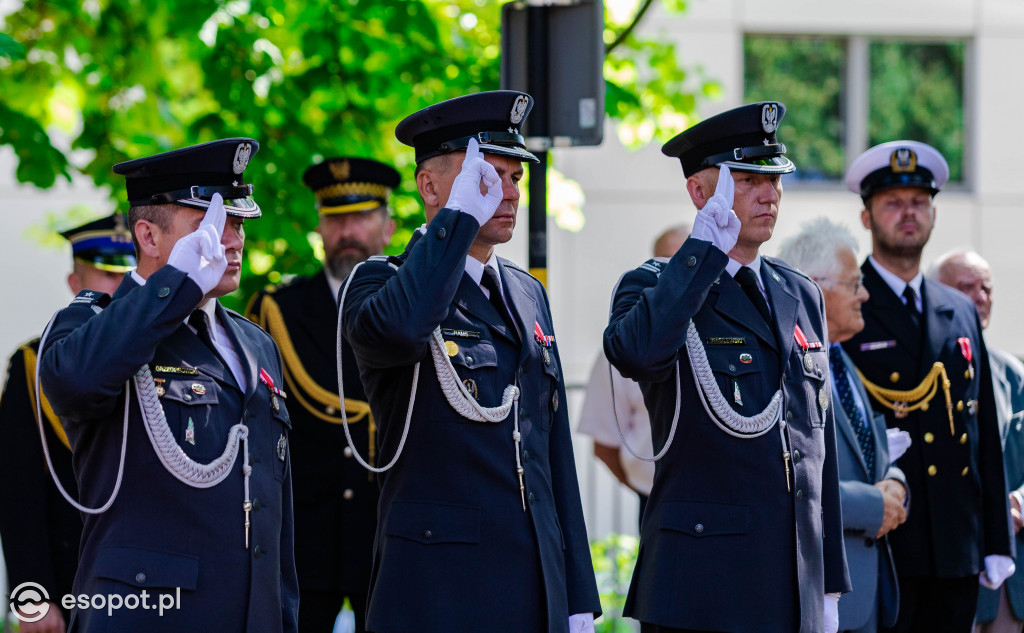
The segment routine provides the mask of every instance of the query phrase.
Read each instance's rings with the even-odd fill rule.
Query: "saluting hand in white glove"
[[[697,212],[691,236],[697,239],[708,241],[728,255],[737,242],[741,226],[740,220],[732,209],[734,198],[735,185],[729,167],[723,164],[720,168],[718,181],[714,195],[708,200],[702,209]]]
[[[493,215],[503,199],[501,180],[493,166],[484,159],[480,151],[476,138],[471,138],[467,147],[461,171],[454,181],[446,207],[450,209],[459,210],[473,216],[482,227]]]
[[[200,288],[204,296],[218,285],[227,267],[227,261],[224,246],[220,243],[227,217],[221,195],[215,193],[200,225],[197,230],[179,239],[169,255],[168,264],[187,274]]]

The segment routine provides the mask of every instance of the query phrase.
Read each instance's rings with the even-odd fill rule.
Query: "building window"
[[[967,46],[964,40],[906,40],[864,37],[764,35],[747,35],[744,39],[744,101],[777,100],[786,104],[788,110],[779,134],[797,167],[795,178],[803,182],[841,181],[848,164],[868,147],[883,142],[902,138],[923,141],[936,147],[949,162],[952,182],[964,181],[964,59]]]

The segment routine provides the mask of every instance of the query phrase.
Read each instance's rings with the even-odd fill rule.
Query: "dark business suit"
[[[906,479],[901,470],[890,462],[884,417],[872,411],[868,395],[860,381],[856,379],[856,369],[846,353],[838,348],[843,362],[855,386],[855,393],[866,414],[874,447],[873,469],[869,473],[867,463],[852,422],[834,390],[832,401],[838,432],[838,459],[845,547],[852,588],[839,602],[839,631],[856,630],[860,633],[874,633],[880,621],[890,626],[895,622],[899,604],[897,579],[887,534],[876,540],[875,536],[883,523],[884,505],[882,491],[873,484],[888,479],[896,480],[906,486]]]
[[[9,591],[24,582],[35,582],[45,589],[52,602],[59,604],[61,596],[70,593],[77,565],[79,541],[83,530],[80,513],[63,498],[53,481],[45,460],[35,416],[35,398],[34,377],[39,339],[19,347],[10,360],[6,385],[0,398],[0,434],[7,447],[0,464],[0,532],[6,565]],[[72,467],[72,456],[59,421],[43,400],[43,425],[54,471],[66,490],[76,499],[78,494]],[[70,614],[65,610],[65,623]]]
[[[1009,489],[1024,495],[1024,363],[1006,351],[990,349],[989,353],[998,421],[1003,448],[1003,460],[1008,480]],[[1018,620],[1024,620],[1024,573],[1018,567],[1018,572],[1007,579],[999,591],[980,588],[976,621],[980,623],[992,622],[996,617],[999,605],[999,592],[1005,591],[1013,616]],[[1016,534],[1015,541],[1019,552],[1024,545],[1024,529]]]
[[[569,615],[600,610],[578,489],[557,342],[546,348],[535,340],[535,327],[553,335],[549,304],[539,281],[500,258],[501,282],[520,334],[512,333],[477,284],[464,272],[467,254],[480,226],[471,215],[443,208],[398,258],[372,258],[355,272],[343,309],[345,337],[355,351],[365,389],[378,425],[378,464],[394,458],[405,424],[414,364],[421,360],[414,409],[405,449],[394,468],[380,476],[381,498],[366,628],[377,633],[475,631],[565,632]],[[518,383],[521,393],[518,409],[527,511],[523,510],[517,475],[512,413],[501,423],[469,422],[454,410],[441,392],[427,340],[438,325],[442,330],[448,354],[462,382],[484,407],[498,405],[505,386]]]
[[[293,562],[290,464],[287,447],[288,414],[281,402],[275,409],[269,390],[258,376],[263,370],[279,389],[282,379],[279,355],[270,337],[248,320],[217,305],[217,314],[240,358],[247,385],[243,393],[228,368],[183,322],[203,297],[199,287],[182,272],[165,265],[140,286],[128,275],[110,300],[106,295],[82,293],[57,316],[42,353],[42,386],[69,436],[83,504],[96,508],[105,502],[115,485],[121,448],[125,398],[130,406],[124,474],[116,500],[105,513],[86,515],[79,568],[74,587],[75,594],[115,594],[135,601],[146,591],[151,605],[162,596],[181,597],[170,610],[122,609],[111,611],[77,607],[72,617],[71,631],[295,631],[298,596]],[[245,546],[242,451],[224,482],[203,490],[181,483],[161,465],[142,423],[135,387],[126,392],[125,383],[144,363],[150,366],[170,430],[186,456],[206,464],[224,452],[230,426],[243,421],[249,429],[247,447],[252,473],[249,483],[252,506],[249,548]]]
[[[379,492],[375,477],[356,462],[345,438],[337,391],[337,305],[323,270],[311,277],[300,277],[284,285],[268,289],[257,295],[247,312],[272,335],[282,352],[293,429],[290,438],[293,460],[295,532],[295,556],[301,596],[300,609],[301,630],[330,632],[346,595],[356,614],[357,631],[363,630]],[[345,389],[349,427],[354,443],[365,459],[372,451],[370,439],[373,422],[350,345],[343,346]]]
[[[872,297],[862,306],[865,329],[842,345],[866,379],[881,387],[907,391],[919,385],[937,360],[943,362],[950,384],[954,423],[952,434],[941,384],[926,411],[913,411],[900,419],[872,398],[872,407],[884,414],[888,428],[898,427],[909,432],[913,443],[900,461],[915,506],[905,523],[892,533],[890,540],[900,584],[901,608],[896,630],[918,630],[934,626],[959,628],[971,625],[977,598],[976,576],[983,568],[984,556],[994,554],[1013,556],[1008,513],[1008,504],[988,356],[975,307],[965,295],[925,278],[922,286],[923,330],[915,327],[908,309],[867,260],[862,266],[864,284]],[[959,343],[960,338],[969,339],[971,362]],[[943,620],[928,624],[928,619],[944,612]]]
[[[677,361],[682,395],[678,429],[669,452],[657,464],[652,492],[643,522],[639,555],[624,613],[645,623],[682,630],[816,632],[823,626],[824,593],[850,590],[843,550],[834,420],[829,398],[827,347],[822,294],[813,282],[783,262],[764,258],[761,270],[774,322],[770,329],[736,281],[725,272],[728,257],[708,242],[690,237],[667,264],[653,260],[624,275],[615,294],[610,323],[603,336],[606,355],[625,377],[639,381],[649,410],[656,451],[666,442],[676,406]],[[692,319],[704,343],[709,363],[722,394],[735,411],[747,416],[759,413],[781,385],[784,399],[782,413],[792,457],[788,491],[778,424],[756,439],[740,439],[728,435],[712,422],[698,396],[685,342],[687,322]],[[798,325],[808,340],[808,360],[793,338]]]

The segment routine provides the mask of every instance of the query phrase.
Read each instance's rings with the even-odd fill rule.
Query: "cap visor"
[[[718,164],[728,166],[730,170],[751,173],[778,174],[785,174],[795,172],[795,166],[790,159],[784,156],[775,156],[769,158],[753,160],[749,162],[731,161],[725,161]]]
[[[480,151],[484,153],[508,156],[536,163],[540,162],[538,158],[533,154],[526,150],[515,146],[505,146],[486,143],[479,146]]]
[[[243,198],[223,199],[225,211],[228,215],[245,218],[257,218],[261,216],[261,209],[250,196]],[[204,210],[209,207],[211,201],[200,198],[187,198],[173,202],[179,205]]]

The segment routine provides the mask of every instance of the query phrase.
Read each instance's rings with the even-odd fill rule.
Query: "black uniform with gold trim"
[[[296,567],[303,601],[310,592],[328,592],[348,596],[357,615],[365,611],[365,598],[369,581],[379,491],[375,476],[357,463],[346,442],[339,405],[336,358],[337,306],[323,270],[311,277],[300,277],[285,285],[264,290],[256,296],[249,309],[249,316],[268,331],[281,349],[293,428],[291,439],[293,462]],[[353,440],[363,455],[373,455],[375,444],[373,438],[374,424],[351,349],[346,344],[343,355],[347,415]]]

